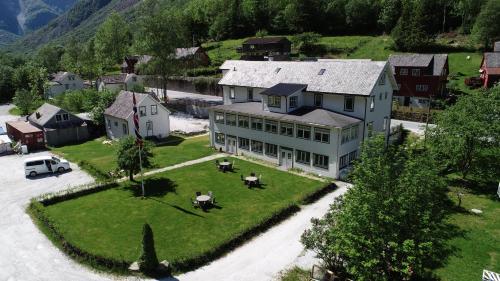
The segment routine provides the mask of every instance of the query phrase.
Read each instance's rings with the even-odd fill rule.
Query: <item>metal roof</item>
[[[500,52],[500,41],[498,41],[494,43],[494,52]]]
[[[429,65],[432,60],[434,56],[433,54],[402,54],[400,55],[392,55],[389,57],[389,61],[392,66],[406,66],[421,67],[425,67],[429,66]]]
[[[201,47],[191,47],[187,48],[176,48],[175,53],[176,53],[176,57],[177,59],[191,57],[189,56],[194,56],[196,53],[200,48]]]
[[[32,125],[28,122],[22,121],[8,121],[10,122],[6,122],[6,123],[22,133],[32,133],[43,132],[40,129]]]
[[[493,52],[487,52],[489,53],[484,53],[484,58],[486,67],[491,68],[496,68],[500,67],[500,52],[497,53]]]
[[[306,124],[314,126],[314,125],[341,128],[361,122],[361,119],[359,119],[324,109],[312,107],[302,107],[296,110],[286,114],[267,111],[263,111],[261,102],[247,102],[245,103],[237,103],[229,105],[223,105],[211,107],[209,110],[229,112],[251,115],[261,118],[268,118],[284,122],[292,122]]]
[[[267,95],[284,96],[288,96],[303,90],[308,86],[304,84],[303,84],[281,83],[279,83],[269,88],[259,94],[263,95]]]
[[[386,69],[387,62],[379,61],[352,60],[319,61],[315,62],[307,61],[303,62],[293,61],[253,61],[227,60],[220,68],[227,71],[219,83],[221,85],[227,85],[260,88],[270,88],[280,83],[290,83],[307,85],[306,91],[315,92],[360,95],[370,95],[379,78]],[[321,69],[325,69],[324,73],[319,75]],[[392,77],[392,84],[396,85]]]
[[[116,98],[113,104],[105,110],[104,114],[121,119],[127,119],[132,114],[133,110],[133,92],[127,91],[121,91]],[[135,93],[136,101],[138,107],[144,99],[149,96],[156,100],[158,100],[152,94],[142,93]]]

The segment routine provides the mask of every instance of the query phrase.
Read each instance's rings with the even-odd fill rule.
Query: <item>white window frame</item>
[[[289,99],[289,107],[290,109],[295,108],[298,106],[298,97],[296,96],[291,96]]]
[[[146,106],[139,106],[139,116],[142,117],[147,116],[147,113]]]
[[[157,115],[158,113],[157,105],[151,105],[150,111],[151,109],[151,115]]]
[[[313,153],[313,166],[319,168],[321,168],[327,170],[329,169],[329,156]]]
[[[238,116],[238,127],[245,128],[249,128],[250,124],[250,118],[249,116],[239,115]]]
[[[314,130],[314,141],[324,143],[330,143],[330,129],[323,128],[319,128],[315,127]],[[319,140],[317,137],[319,134]],[[326,140],[325,138],[326,136]]]
[[[280,122],[280,135],[282,135],[292,137],[294,136],[294,124],[292,123]],[[291,128],[291,134],[289,133],[290,131]]]
[[[67,113],[63,113],[62,116],[62,120],[64,121],[68,121],[69,119],[69,114]]]
[[[238,148],[241,149],[246,150],[250,150],[250,140],[247,138],[240,138],[242,137],[238,138]]]
[[[306,165],[310,165],[311,158],[310,155],[311,153],[306,151],[298,150],[296,150],[296,162],[302,164]]]
[[[217,123],[221,124],[225,124],[225,116],[224,112],[215,112],[214,115],[214,122]]]
[[[421,75],[420,69],[412,69],[412,76],[413,76],[417,77]]]
[[[269,107],[280,108],[281,106],[281,96],[269,95],[268,98],[268,105]]]
[[[273,158],[277,158],[278,154],[278,146],[274,144],[269,143],[265,143],[265,155]]]
[[[351,112],[353,112],[354,111],[355,97],[353,96],[344,95],[344,111]],[[348,108],[348,106],[347,105],[349,100],[352,100],[352,108]]]
[[[237,126],[237,115],[235,114],[226,113],[226,125],[233,126]]]
[[[235,99],[235,87],[230,87],[229,90],[230,91],[229,95],[230,99]]]
[[[252,130],[263,131],[263,120],[264,119],[260,118],[251,117],[250,124]],[[254,124],[260,124],[260,126],[254,126]],[[258,120],[256,123],[255,120]]]
[[[255,140],[251,140],[251,151],[255,153],[262,154],[263,154],[263,146],[264,146],[263,142]]]
[[[225,145],[225,134],[217,132],[215,132],[215,143],[216,143],[220,145]]]
[[[370,96],[370,112],[373,112],[375,109],[375,96]]]
[[[311,138],[311,128],[310,126],[298,125],[297,124],[296,134],[296,138],[304,139],[306,140],[310,140]],[[309,136],[307,137],[305,137],[306,133],[307,132]]]

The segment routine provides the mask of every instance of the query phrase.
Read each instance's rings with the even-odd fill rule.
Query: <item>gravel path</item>
[[[10,115],[8,111],[15,106],[11,104],[3,104],[1,105],[0,106],[0,127],[3,127],[6,131],[5,122],[19,119],[21,117],[19,116]]]

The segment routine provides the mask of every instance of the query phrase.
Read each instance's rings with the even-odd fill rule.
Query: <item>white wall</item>
[[[124,136],[122,127],[124,123],[126,125],[128,130],[130,131],[128,121],[110,116],[109,115],[105,115],[105,121],[106,133],[109,139],[116,139],[120,138]]]
[[[47,91],[47,96],[50,97],[54,97],[66,91],[73,90],[79,90],[84,88],[84,82],[78,75],[74,74],[66,74],[60,82],[62,84],[50,85]],[[70,75],[74,76],[74,80],[69,80]]]
[[[147,137],[147,128],[146,123],[151,120],[153,124],[153,135],[151,135],[161,139],[170,136],[169,112],[167,109],[160,105],[157,101],[150,97],[148,97],[141,101],[138,105],[138,111],[140,111],[140,106],[146,106],[146,116],[139,116],[139,130],[142,137]],[[132,113],[129,117],[129,133],[134,134],[133,116]],[[151,112],[151,105],[157,105],[157,114],[152,116]]]
[[[235,99],[231,99],[230,96],[230,87],[228,86],[223,86],[223,98],[224,104],[230,104],[242,102],[248,102],[247,95],[248,87],[234,87],[235,89]],[[266,89],[258,88],[253,88],[253,101],[261,101],[261,97],[260,93]]]

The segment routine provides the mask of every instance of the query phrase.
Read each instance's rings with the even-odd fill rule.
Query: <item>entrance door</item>
[[[153,122],[151,121],[147,121],[146,124],[146,129],[147,131],[146,136],[148,137],[153,136]]]
[[[236,138],[232,137],[228,137],[227,146],[226,152],[233,154],[236,153],[236,142],[237,144]]]
[[[281,152],[280,162],[280,166],[284,167],[285,169],[289,169],[293,168],[293,159],[292,154],[293,154],[291,150],[286,150],[282,149]]]
[[[404,97],[404,106],[409,106],[410,104],[410,97]]]

